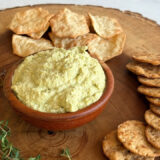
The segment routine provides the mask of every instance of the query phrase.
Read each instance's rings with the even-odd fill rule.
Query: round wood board
[[[21,154],[25,157],[34,156],[41,153],[42,160],[59,160],[64,159],[59,156],[61,149],[68,147],[74,160],[83,160],[81,159],[90,160],[102,160],[106,159],[103,154],[101,144],[102,140],[106,133],[114,129],[116,129],[117,125],[126,120],[135,119],[144,121],[143,115],[145,110],[148,108],[148,104],[144,97],[137,93],[136,91],[138,84],[136,77],[126,70],[125,65],[130,61],[130,55],[139,53],[142,50],[148,50],[154,52],[160,52],[160,27],[154,22],[143,17],[139,14],[130,12],[128,11],[124,12],[114,9],[92,6],[58,5],[40,5],[39,6],[49,10],[52,14],[63,8],[67,7],[74,11],[84,14],[90,12],[96,15],[107,15],[118,19],[125,31],[127,36],[127,39],[123,55],[115,58],[107,62],[113,72],[115,80],[115,87],[114,92],[105,109],[95,120],[83,126],[73,130],[57,132],[50,134],[45,130],[39,129],[32,126],[20,118],[12,109],[5,98],[1,86],[0,93],[0,120],[9,120],[9,125],[12,131],[12,134],[10,140],[15,146],[21,150]],[[8,67],[20,59],[20,58],[12,54],[11,41],[12,32],[7,29],[8,24],[15,13],[22,10],[30,8],[31,7],[18,8],[8,9],[0,11],[0,74],[2,75],[4,71],[6,71]]]

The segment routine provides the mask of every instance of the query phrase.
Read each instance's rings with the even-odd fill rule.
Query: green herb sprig
[[[6,121],[0,121],[0,156],[1,160],[25,160],[22,158],[21,157],[18,149],[13,146],[8,140],[8,138],[7,140],[8,136],[12,135],[11,134],[10,130],[8,126],[8,121],[4,122]],[[27,159],[29,160],[40,160],[40,155],[36,156],[38,157],[33,157]]]
[[[71,159],[71,155],[69,149],[70,148],[65,148],[67,149],[63,149],[61,154],[60,155],[64,157],[68,158],[68,160],[73,160]]]

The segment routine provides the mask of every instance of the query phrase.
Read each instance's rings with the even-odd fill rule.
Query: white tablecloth
[[[87,4],[92,5],[96,5],[106,7],[117,8],[121,10],[129,10],[135,12],[141,13],[144,17],[147,17],[155,21],[160,24],[160,0],[34,0],[30,1],[26,0],[0,0],[0,9],[12,8],[13,7],[29,5],[40,4],[54,3],[57,4],[78,4],[83,5]]]

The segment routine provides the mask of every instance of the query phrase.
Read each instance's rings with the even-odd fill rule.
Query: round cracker
[[[160,116],[160,106],[157,106],[153,104],[150,104],[150,108],[152,112]]]
[[[160,106],[160,98],[152,97],[146,96],[146,99],[151,103],[157,106]]]
[[[103,151],[106,156],[107,157],[111,160],[154,160],[154,158],[150,158],[137,155],[133,153],[132,153],[125,148],[124,147],[120,142],[117,137],[117,131],[115,130],[109,133],[105,136],[103,141],[102,144]]]
[[[158,130],[160,130],[160,117],[152,112],[151,110],[147,110],[145,113],[145,119],[148,124],[154,128]]]
[[[160,149],[160,131],[155,129],[150,126],[147,126],[145,132],[147,139],[155,148]]]
[[[157,97],[160,98],[160,88],[150,87],[142,85],[140,86],[139,86],[137,90],[139,91],[137,92],[140,92],[142,94],[153,97]]]
[[[91,20],[91,22],[95,32],[100,36],[105,39],[109,39],[114,36],[121,33],[122,32],[123,32],[122,28],[116,19],[105,16],[93,16],[93,15],[89,13],[89,16]]]
[[[81,35],[87,34],[89,31],[89,29],[86,18],[84,15],[80,15],[65,8],[66,9],[62,10],[56,14],[56,15],[51,18],[50,23],[53,34],[57,37],[62,38],[75,38]]]
[[[134,55],[131,57],[137,61],[142,62],[149,63],[153,65],[160,65],[160,57],[159,53],[154,53],[142,52],[144,53],[140,53],[136,55]]]
[[[138,76],[138,81],[143,84],[147,86],[156,87],[160,87],[160,78],[153,78],[155,79],[151,78],[153,79],[144,77],[141,76]]]
[[[148,142],[145,136],[145,127],[144,123],[139,121],[134,120],[130,120],[123,123],[118,126],[118,138],[120,141],[127,149],[136,154],[143,156],[155,157],[160,156],[160,150],[156,149],[149,143]]]
[[[47,10],[40,8],[31,8],[33,9],[24,10],[26,11],[17,12],[14,16],[9,26],[10,29],[17,34],[25,34],[39,32],[43,31],[47,26],[50,19],[53,15],[48,12]]]
[[[160,66],[154,66],[150,64],[144,63],[133,61],[130,62],[126,65],[127,69],[134,73],[134,74],[143,76],[149,78],[160,78]]]

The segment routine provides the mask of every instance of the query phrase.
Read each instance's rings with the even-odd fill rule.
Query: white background
[[[117,8],[123,10],[128,10],[141,13],[144,17],[147,17],[155,21],[160,24],[160,0],[31,0],[33,1],[25,0],[0,0],[0,9],[12,8],[13,7],[29,5],[40,4],[45,4],[49,3],[49,4],[53,3],[60,4],[76,4],[85,5],[85,4],[102,6],[106,7]]]

